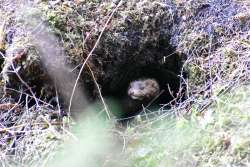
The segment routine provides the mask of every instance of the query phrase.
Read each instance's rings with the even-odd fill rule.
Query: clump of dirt
[[[102,32],[104,26],[112,12],[114,11],[118,4],[112,1],[100,3],[95,1],[80,1],[74,2],[68,1],[52,3],[53,2],[38,2],[35,6],[41,10],[40,17],[52,27],[50,31],[54,32],[60,40],[60,43],[64,48],[67,54],[67,58],[65,64],[73,65],[72,73],[79,73],[81,63],[86,59],[97,41],[100,34],[102,35],[98,44],[88,61],[87,65],[81,75],[81,81],[86,89],[86,93],[90,99],[95,99],[100,95],[93,80],[92,71],[97,82],[100,86],[104,95],[107,96],[121,92],[125,92],[129,83],[133,80],[144,76],[141,72],[134,75],[134,71],[141,71],[142,67],[150,66],[148,67],[156,66],[173,74],[177,77],[181,72],[182,61],[184,58],[182,54],[176,54],[173,48],[169,43],[175,15],[174,4],[170,2],[166,3],[159,1],[136,1],[120,3],[112,18],[105,28],[105,32]],[[23,48],[27,49],[26,55],[11,62],[14,65],[14,69],[18,69],[20,77],[30,86],[36,95],[43,99],[50,99],[55,93],[48,74],[46,70],[46,66],[41,61],[41,55],[30,39],[25,26],[21,26],[26,22],[17,22],[16,15],[12,15],[13,26],[8,26],[7,31],[11,29],[22,29],[12,35],[13,41],[8,47],[8,51],[12,46],[17,47],[17,43],[20,42]],[[14,73],[10,73],[6,70],[6,78],[12,81],[7,83],[8,88],[20,90],[20,78]],[[39,30],[39,24],[34,24],[32,28]],[[168,78],[161,78],[166,81],[165,86],[171,80]],[[5,63],[4,68],[10,70],[10,65]],[[15,57],[11,51],[7,57]],[[15,40],[25,38],[27,42]],[[175,87],[181,85],[178,80]],[[118,87],[122,89],[116,90],[112,87]],[[152,77],[158,77],[156,72]],[[124,76],[127,80],[121,80]],[[30,14],[36,17],[37,14]],[[176,87],[174,91],[178,92]],[[28,88],[24,86],[24,90]]]
[[[115,13],[102,36],[101,40],[90,59],[89,64],[95,75],[99,84],[104,87],[103,91],[109,91],[110,85],[126,75],[126,71],[138,66],[154,65],[163,67],[177,74],[180,74],[181,63],[182,57],[174,53],[174,49],[169,45],[170,33],[173,22],[172,18],[174,14],[172,9],[165,6],[167,5],[157,1],[132,1],[130,2],[124,2]],[[117,4],[111,1],[101,3],[93,1],[75,3],[67,2],[54,4],[50,10],[46,4],[40,4],[44,11],[45,17],[54,27],[56,31],[63,32],[64,45],[70,59],[77,64],[85,59],[93,47],[108,17]],[[124,83],[116,83],[121,85]],[[66,25],[67,29],[63,25]],[[135,63],[135,65],[130,65]]]
[[[48,117],[55,108],[50,105],[51,101],[58,103],[58,86],[42,61],[41,47],[37,49],[29,35],[39,33],[41,25],[48,25],[50,33],[56,36],[56,43],[64,48],[67,54],[63,54],[63,64],[72,67],[66,73],[73,76],[79,74],[81,66],[85,60],[89,58],[80,77],[80,83],[84,86],[90,102],[100,96],[100,91],[105,96],[113,95],[119,98],[125,95],[128,85],[132,80],[149,77],[158,79],[165,89],[167,82],[174,90],[176,95],[180,85],[185,84],[187,99],[172,108],[176,114],[196,111],[200,116],[219,97],[243,81],[249,79],[249,19],[249,2],[236,0],[147,0],[111,1],[82,0],[72,1],[68,0],[46,1],[38,0],[30,4],[34,10],[23,10],[22,6],[29,5],[28,1],[25,5],[22,0],[10,1],[11,0],[0,1],[0,50],[2,70],[1,95],[8,93],[15,99],[5,98],[0,103],[7,103],[0,107],[6,106],[1,113],[1,118],[4,122],[1,126],[1,140],[3,156],[7,156],[5,164],[9,164],[8,153],[16,153],[17,164],[29,166],[41,161],[42,154],[45,160],[51,149],[51,145],[56,147],[59,140],[64,138],[61,132],[73,138],[68,132],[64,122],[58,118],[54,120]],[[28,32],[22,13],[27,12],[32,16],[42,19],[41,24],[34,22]],[[56,61],[51,55],[51,59],[47,59],[52,68]],[[235,149],[239,156],[243,151],[241,146]],[[218,126],[215,120],[214,129],[207,129],[213,133]],[[35,100],[36,105],[30,105],[30,99]],[[183,74],[183,70],[188,73],[188,80]],[[155,165],[160,161],[156,155]],[[244,127],[247,120],[242,124],[235,124]],[[165,148],[160,145],[157,138],[156,145]],[[212,155],[209,149],[205,154]],[[61,112],[59,104],[56,111]],[[241,114],[237,120],[243,119]],[[97,83],[101,89],[96,88]],[[144,164],[147,159],[142,159]],[[97,44],[93,52],[94,45]],[[213,151],[216,156],[216,150]],[[15,107],[17,102],[18,108]],[[249,158],[244,155],[245,159]],[[137,144],[137,140],[133,144]]]
[[[248,36],[249,14],[247,10],[247,3],[230,0],[231,1],[170,1],[132,0],[128,2],[105,1],[101,3],[96,1],[60,1],[50,2],[38,1],[32,5],[41,10],[40,14],[44,21],[51,27],[50,31],[57,35],[60,44],[66,52],[65,64],[73,65],[72,73],[78,74],[82,63],[89,57],[88,61],[81,75],[81,83],[87,88],[85,92],[92,101],[100,95],[93,78],[94,77],[99,85],[104,96],[126,91],[129,82],[142,76],[141,68],[155,66],[179,76],[180,80],[184,80],[183,69],[188,73],[189,80],[184,82],[188,88],[187,96],[196,96],[203,99],[211,96],[217,92],[212,91],[217,84],[229,86],[235,83],[239,78],[243,80],[247,79],[248,51]],[[5,22],[5,27],[7,46],[2,53],[15,60],[15,54],[10,52],[12,56],[8,56],[10,50],[15,47],[27,50],[27,55],[19,59],[13,65],[22,79],[34,90],[35,94],[43,99],[49,99],[54,96],[55,92],[49,78],[46,70],[40,61],[40,56],[30,42],[27,34],[21,23],[16,20],[18,13],[10,14]],[[5,81],[11,80],[7,86],[13,89],[20,90],[20,79],[16,74],[5,72]],[[5,13],[11,7],[5,4]],[[8,69],[9,65],[5,61],[4,69]],[[168,83],[170,78],[161,78]],[[93,52],[90,50],[98,43]],[[28,87],[21,86],[24,91]],[[180,85],[179,80],[175,86]],[[158,75],[152,73],[153,77]]]
[[[249,39],[249,35],[247,35],[249,31],[250,18],[249,11],[249,4],[243,1],[241,2],[233,0],[223,1],[225,0],[200,1],[191,0],[187,1],[180,1],[176,4],[178,15],[171,39],[171,45],[175,46],[177,51],[187,55],[187,59],[185,67],[189,75],[189,82],[190,94],[200,95],[206,98],[214,94],[212,90],[214,85],[218,84],[223,85],[232,84],[240,78],[244,80],[247,79],[247,67],[249,59],[247,55],[249,51],[248,43]]]

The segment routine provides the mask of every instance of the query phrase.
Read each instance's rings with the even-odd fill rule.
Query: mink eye
[[[149,82],[145,82],[145,85],[148,86],[149,86],[150,83]]]

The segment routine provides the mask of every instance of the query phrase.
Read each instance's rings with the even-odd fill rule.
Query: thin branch
[[[118,9],[119,7],[123,2],[123,0],[121,0],[114,10],[112,12],[105,24],[94,46],[83,63],[80,70],[74,85],[70,99],[69,106],[68,111],[69,109],[69,116],[70,114],[72,105],[72,101],[74,96],[77,85],[84,68],[87,62],[91,56],[98,45],[103,34],[110,21],[114,14]]]
[[[104,106],[104,109],[109,119],[111,119],[110,114],[110,113],[107,106],[103,97],[99,86],[96,80],[93,72],[87,63],[87,66],[92,76],[94,82],[97,88],[99,94],[102,102]]]

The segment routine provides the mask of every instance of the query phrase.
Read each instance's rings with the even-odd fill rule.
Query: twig
[[[17,103],[12,104],[14,103],[3,103],[5,104],[0,104],[0,110],[11,110],[16,109],[18,112],[21,111],[21,107],[20,109],[21,106]]]
[[[35,123],[29,124],[31,123],[25,123],[27,124],[23,124],[7,128],[0,128],[0,133],[4,133],[8,132],[10,133],[14,133],[27,132],[25,131],[19,131],[21,130],[17,131],[15,131],[12,129],[20,128],[24,127],[28,125],[34,126],[38,125],[39,126],[44,125],[48,125],[48,123]],[[54,122],[50,123],[50,125],[61,125],[64,123],[62,122]]]
[[[28,94],[28,93],[23,92],[10,88],[6,88],[6,90],[10,90],[18,93],[23,94],[31,98],[35,98],[33,96]],[[52,107],[54,106],[38,98],[36,98],[39,102],[47,105],[51,107]]]
[[[21,83],[25,85],[25,87],[29,90],[35,101],[37,106],[40,107],[39,103],[36,97],[34,92],[33,92],[31,88],[22,78],[18,73],[18,72],[14,66],[13,62],[11,60],[11,65],[13,69],[14,70],[9,72],[14,72],[18,78],[21,82]]]

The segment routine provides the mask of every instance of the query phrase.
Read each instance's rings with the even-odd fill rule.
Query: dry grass
[[[57,34],[62,34],[66,36],[66,41],[62,42],[68,54],[81,62],[84,56],[86,62],[96,48],[101,38],[112,36],[112,30],[120,30],[127,27],[125,23],[115,19],[121,16],[134,16],[130,19],[146,18],[144,16],[138,17],[137,9],[141,8],[146,11],[154,11],[154,7],[163,6],[169,7],[167,16],[159,12],[160,18],[168,18],[172,16],[172,20],[168,22],[164,19],[164,24],[173,26],[166,34],[171,34],[170,44],[176,47],[176,52],[188,56],[183,67],[189,74],[189,79],[182,79],[187,88],[187,99],[172,107],[171,111],[156,111],[150,114],[137,116],[132,124],[126,129],[113,128],[113,119],[98,122],[94,119],[83,118],[83,124],[76,124],[69,118],[61,118],[56,116],[60,112],[60,104],[56,96],[58,107],[55,107],[36,96],[31,87],[19,74],[18,69],[12,71],[30,91],[31,95],[25,93],[21,90],[14,90],[17,94],[25,96],[25,101],[14,103],[8,98],[2,97],[0,108],[0,146],[1,152],[0,156],[1,166],[77,166],[81,165],[96,166],[133,166],[137,167],[188,166],[204,167],[209,166],[231,166],[248,167],[250,162],[250,128],[249,97],[250,93],[249,82],[249,56],[250,50],[249,31],[250,19],[247,1],[231,1],[221,5],[222,1],[214,1],[210,3],[206,1],[175,1],[165,4],[161,1],[154,2],[145,0],[138,3],[137,8],[128,5],[117,9],[108,2],[99,3],[91,0],[87,5],[92,4],[95,9],[99,9],[99,17],[93,12],[89,6],[86,6],[88,18],[94,17],[99,21],[89,20],[86,25],[81,25],[81,14],[74,17],[74,13],[79,6],[84,7],[83,1],[69,1],[52,3],[48,5],[43,2],[39,3],[40,7]],[[5,17],[7,11],[8,18],[14,22],[15,17],[9,10],[16,7],[7,1],[0,2],[1,18]],[[158,35],[148,36],[146,32],[142,46],[149,41],[154,42]],[[3,42],[4,30],[0,29],[0,52]],[[82,26],[81,33],[88,32],[80,37],[77,28]],[[151,21],[145,20],[144,28],[150,25]],[[113,26],[107,24],[114,15]],[[28,100],[35,100],[35,104],[31,107]],[[90,29],[87,25],[92,25],[96,28]],[[135,22],[139,28],[141,21]],[[95,72],[90,72],[95,79]],[[73,144],[65,144],[73,140]],[[26,35],[20,35],[21,40]],[[103,35],[105,30],[110,32]],[[110,48],[103,49],[108,52]],[[118,12],[119,16],[113,13]],[[67,22],[72,18],[72,22]],[[7,61],[6,57],[2,57]]]

